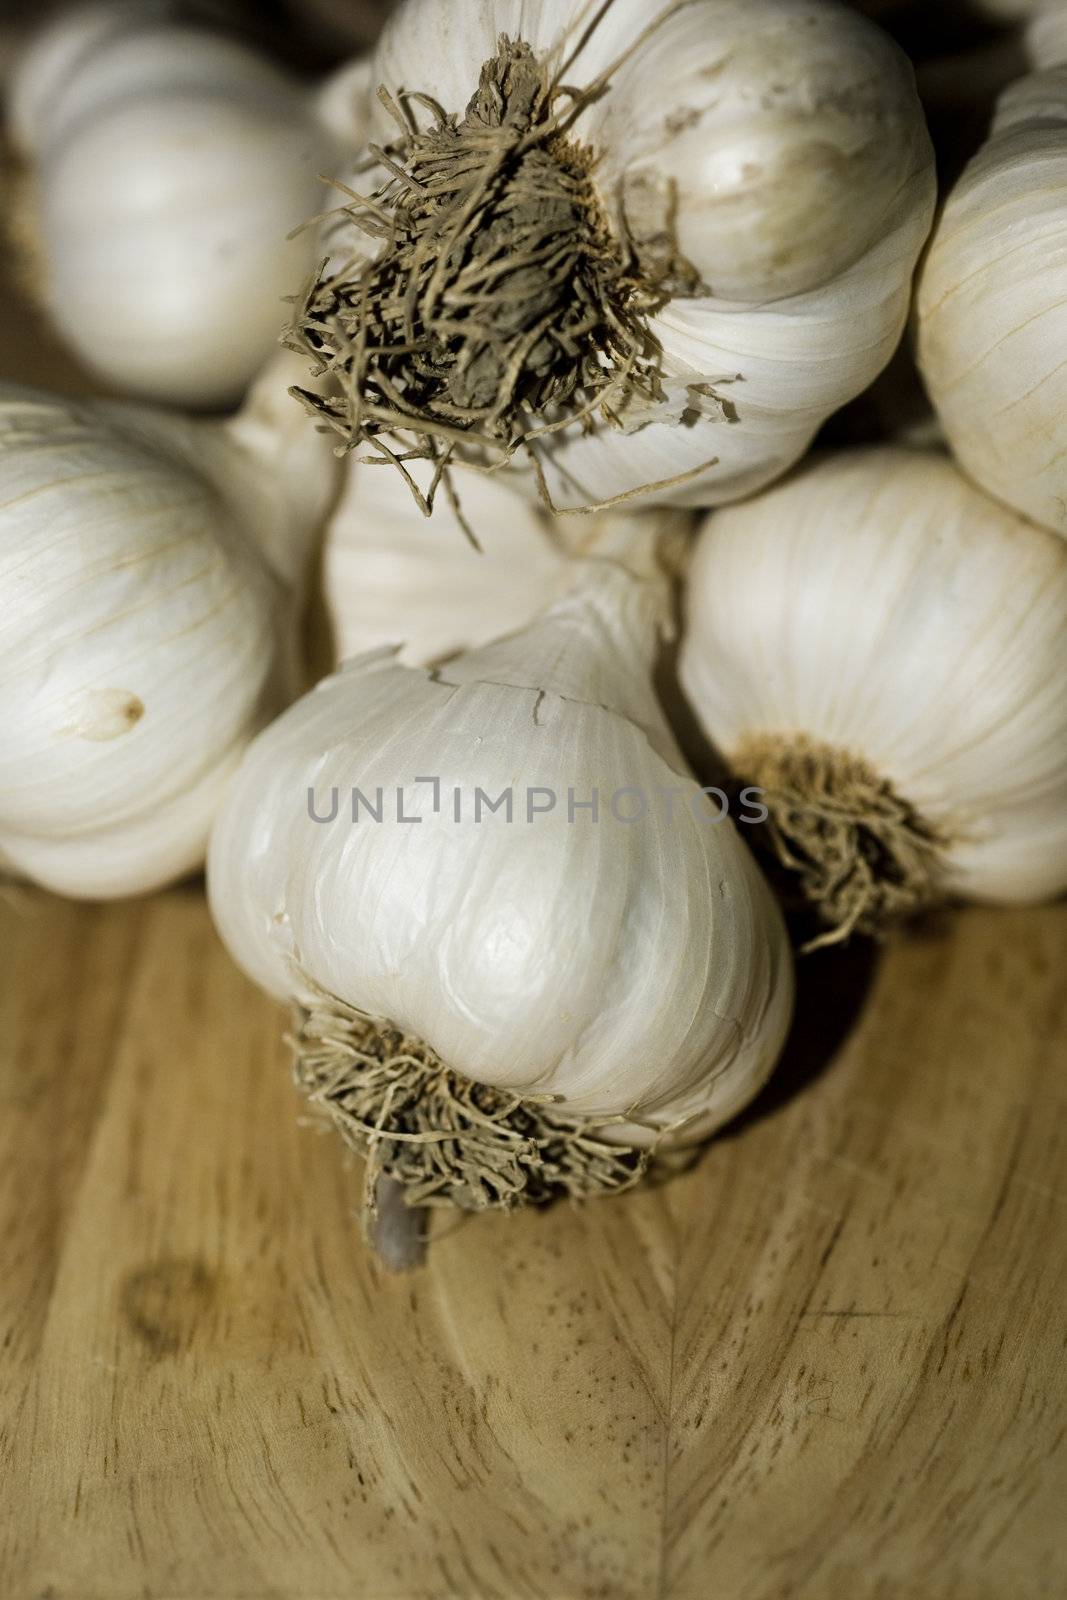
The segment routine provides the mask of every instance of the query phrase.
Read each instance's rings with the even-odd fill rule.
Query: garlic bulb
[[[940,455],[885,448],[827,458],[752,502],[714,515],[698,544],[690,575],[687,630],[680,658],[681,683],[704,729],[740,777],[763,788],[770,838],[838,938],[855,927],[871,931],[945,893],[1010,904],[1045,899],[1067,884],[1067,545],[988,500]]]
[[[208,424],[107,403],[68,401],[5,383],[0,391],[0,854],[20,873],[68,896],[104,898],[149,890],[202,864],[210,822],[224,788],[251,735],[298,691],[295,616],[311,536],[326,513],[334,463],[326,440],[312,430],[284,391],[292,368],[288,357],[262,377],[242,414],[228,424]]]
[[[313,93],[241,44],[120,2],[62,16],[31,45],[13,84],[11,120],[16,139],[30,165],[30,197],[20,231],[31,238],[34,284],[62,336],[95,374],[123,391],[182,406],[222,406],[237,400],[274,345],[290,314],[282,299],[298,291],[318,258],[314,230],[287,235],[333,199],[318,178],[362,138],[368,82],[358,63]]]
[[[1057,531],[1067,532],[1067,378],[1060,353],[1067,335],[1067,153],[1067,66],[1024,77],[1001,97],[989,139],[970,163],[947,199],[919,280],[916,305],[918,359],[924,380],[953,452],[974,481],[1014,509]]]
[[[978,12],[992,21],[1003,23],[1012,23],[1025,20],[1033,16],[1049,0],[976,0],[975,8]]]
[[[353,1144],[370,1151],[368,1188],[379,1171],[405,1185],[408,1200],[479,1208],[627,1184],[644,1163],[639,1150],[658,1139],[697,1140],[753,1097],[775,1063],[791,1013],[791,962],[781,918],[752,859],[718,802],[703,797],[676,748],[648,681],[663,593],[614,557],[588,561],[584,582],[523,630],[431,671],[404,667],[388,649],[350,661],[277,720],[249,749],[211,836],[208,881],[215,922],[238,963],[266,990],[303,1008],[296,1069],[303,1086]]]
[[[700,0],[659,8],[634,0],[593,8],[581,0],[405,0],[386,27],[372,71],[383,87],[372,114],[374,168],[349,208],[350,225],[295,321],[293,339],[345,379],[324,412],[346,439],[386,453],[390,433],[403,432],[407,453],[433,461],[437,478],[464,452],[525,463],[526,484],[560,509],[588,508],[638,496],[700,506],[741,497],[777,476],[804,452],[824,418],[866,387],[890,358],[906,319],[911,273],[932,221],[933,156],[906,57],[869,22],[830,0]]]
[[[1030,64],[1035,70],[1063,66],[1067,61],[1067,7],[1062,0],[1039,0],[1030,9],[1029,19],[1025,32],[1026,55]]]
[[[603,513],[591,518],[555,518],[535,506],[500,474],[489,475],[459,463],[453,474],[458,506],[443,502],[431,522],[421,514],[399,474],[346,459],[345,488],[325,533],[323,584],[338,662],[390,643],[400,646],[398,659],[405,665],[427,665],[498,639],[526,624],[581,579],[585,569],[581,557],[616,542],[620,530],[641,513]],[[655,513],[661,544],[688,531],[688,514]],[[429,486],[429,464],[414,461],[409,468],[422,491]]]

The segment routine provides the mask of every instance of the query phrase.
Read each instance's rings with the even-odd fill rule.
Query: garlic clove
[[[1067,65],[1067,18],[1058,0],[1033,0],[1029,7],[1025,38],[1026,55],[1035,71]]]
[[[822,0],[721,0],[714,8],[681,6],[620,69],[613,93],[589,111],[588,136],[604,146],[608,157],[601,181],[608,193],[618,184],[633,233],[662,219],[666,185],[677,186],[679,248],[721,302],[762,302],[811,292],[855,264],[912,208],[916,185],[929,183],[929,142],[921,116],[917,118],[913,66],[883,33],[851,10]],[[618,56],[647,28],[651,15],[644,0],[629,0],[613,9],[604,37]]]
[[[605,513],[594,517],[555,518],[538,508],[504,475],[489,475],[460,462],[451,478],[458,509],[446,499],[431,520],[423,515],[399,474],[347,458],[345,466],[345,487],[327,528],[323,566],[324,588],[338,661],[390,644],[400,646],[399,659],[405,666],[427,665],[490,642],[523,626],[575,584],[584,570],[580,557],[611,548],[617,530],[654,529],[661,540],[672,532],[679,538],[689,531],[688,519]],[[408,469],[423,493],[432,476],[428,463],[413,462]]]
[[[862,261],[829,287],[757,309],[700,299],[674,301],[653,320],[668,372],[681,384],[693,411],[704,412],[708,426],[654,421],[630,436],[607,431],[549,437],[542,446],[543,468],[553,503],[563,511],[616,496],[638,494],[643,483],[678,480],[656,491],[656,498],[678,507],[699,507],[742,500],[782,475],[805,453],[826,417],[847,399],[859,394],[891,358],[905,326],[910,302],[910,270],[933,211],[924,204]]]
[[[377,86],[374,80],[373,57],[368,54],[346,62],[332,72],[312,92],[311,101],[315,123],[330,133],[338,150],[343,151],[358,148],[366,138],[372,101]]]
[[[302,359],[287,350],[278,350],[258,372],[239,411],[222,421],[206,421],[124,404],[101,402],[98,410],[129,434],[161,448],[212,482],[232,516],[256,543],[269,565],[289,589],[298,590],[340,487],[341,469],[330,437],[312,426],[291,392],[292,386],[314,387]]]
[[[258,109],[220,104],[205,110],[190,100],[172,105],[157,101],[114,111],[99,126],[87,128],[39,180],[41,234],[47,263],[47,302],[58,330],[99,377],[132,393],[185,406],[223,406],[237,400],[285,321],[284,297],[306,273],[310,251],[307,237],[285,238],[318,205],[320,152],[305,122],[288,120],[277,106]],[[100,173],[113,174],[104,192]]]
[[[244,747],[240,742],[182,790],[159,800],[148,813],[124,817],[108,825],[52,838],[41,832],[3,832],[5,862],[36,884],[73,899],[105,900],[138,895],[183,878],[203,865],[210,828]]]
[[[323,576],[338,662],[390,643],[400,645],[404,665],[425,665],[478,645],[520,626],[559,593],[568,570],[565,552],[554,539],[546,517],[508,487],[473,470],[456,470],[456,489],[463,516],[479,543],[475,548],[450,506],[442,507],[432,523],[421,515],[399,475],[353,463],[349,468],[345,490],[327,531]]]

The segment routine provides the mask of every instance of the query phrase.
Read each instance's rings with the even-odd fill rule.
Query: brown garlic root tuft
[[[944,896],[943,848],[949,842],[861,758],[797,734],[753,734],[731,753],[731,767],[745,783],[760,788],[769,815],[762,830],[780,864],[798,875],[804,895],[829,930],[805,946],[806,951],[842,942],[855,932],[879,936],[895,923],[934,905]]]
[[[300,1009],[292,1039],[295,1080],[314,1107],[326,1115],[348,1145],[366,1158],[363,1215],[373,1229],[378,1211],[378,1184],[383,1177],[399,1187],[408,1207],[436,1206],[478,1211],[544,1203],[563,1195],[580,1198],[628,1189],[645,1174],[652,1153],[606,1142],[597,1132],[605,1125],[564,1120],[545,1099],[526,1098],[466,1079],[444,1065],[426,1044],[325,997],[315,1009]]]
[[[448,466],[456,451],[475,445],[503,462],[522,446],[533,452],[533,440],[573,423],[618,422],[629,403],[661,401],[660,351],[647,322],[673,292],[695,292],[696,276],[676,251],[671,216],[645,247],[629,236],[622,213],[610,226],[593,183],[594,154],[567,136],[577,112],[607,89],[605,81],[580,92],[563,87],[525,43],[502,37],[463,116],[449,115],[427,95],[409,93],[398,102],[379,92],[401,132],[392,145],[371,152],[391,176],[367,199],[353,194],[347,214],[375,242],[374,252],[316,280],[298,307],[289,342],[340,379],[340,396],[293,392],[352,447],[364,444],[402,472],[420,506],[429,515],[439,485],[452,497]],[[417,460],[434,463],[433,479],[424,494],[405,465]],[[414,109],[429,113],[430,127],[420,129]]]

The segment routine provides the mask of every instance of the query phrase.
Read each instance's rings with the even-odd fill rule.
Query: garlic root
[[[644,262],[614,239],[592,183],[592,154],[566,137],[565,128],[594,94],[565,91],[526,44],[502,36],[462,120],[452,121],[431,101],[434,126],[418,131],[406,102],[394,109],[401,136],[381,157],[400,185],[390,219],[382,204],[367,208],[384,246],[353,278],[343,273],[314,285],[294,327],[295,344],[315,360],[326,346],[347,378],[343,400],[305,396],[355,446],[367,442],[388,455],[382,432],[411,428],[419,439],[415,457],[446,465],[457,442],[477,443],[506,456],[531,437],[527,421],[561,407],[570,415],[626,406],[636,394],[651,404],[658,396],[656,360],[645,317],[665,305],[669,280],[696,289],[696,276],[672,247],[661,263]],[[413,341],[410,321],[417,306],[425,333]]]
[[[883,934],[894,924],[932,906],[944,897],[943,849],[951,842],[947,835],[932,826],[859,756],[793,734],[749,736],[732,755],[732,765],[744,782],[758,786],[769,815],[764,827],[766,839],[781,865],[799,875],[803,893],[829,931],[804,945],[805,952],[845,941],[852,933]]]
[[[314,1107],[324,1111],[346,1144],[365,1157],[364,1206],[371,1213],[382,1178],[396,1186],[408,1207],[446,1206],[462,1210],[511,1209],[520,1204],[544,1203],[563,1194],[575,1199],[629,1188],[645,1174],[649,1152],[606,1142],[600,1135],[605,1124],[553,1114],[551,1097],[526,1097],[473,1081],[447,1067],[425,1042],[332,1000],[312,1010],[304,1010],[293,1042],[295,1079]]]

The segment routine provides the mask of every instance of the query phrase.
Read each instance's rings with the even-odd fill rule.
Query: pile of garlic
[[[365,1206],[387,1259],[411,1261],[411,1218],[425,1205],[477,1210],[627,1189],[670,1150],[699,1143],[756,1097],[785,1048],[793,1001],[792,935],[811,948],[889,930],[949,899],[1026,904],[1067,890],[1067,449],[1057,352],[1060,214],[1067,220],[1067,123],[1057,110],[1062,19],[1040,14],[1027,34],[1034,71],[1006,92],[988,140],[947,195],[912,298],[912,278],[934,219],[934,159],[908,58],[872,21],[832,0],[399,0],[375,51],[317,85],[176,15],[107,0],[45,29],[14,74],[10,120],[26,162],[39,298],[88,367],[138,404],[0,389],[0,859],[6,870],[72,896],[144,893],[203,865],[217,930],[255,984],[293,1008],[296,1081],[364,1161]],[[801,461],[825,419],[872,384],[895,353],[910,310],[931,416]],[[195,420],[144,400],[199,407],[236,402],[229,417]],[[675,739],[684,724],[708,740],[695,775]],[[875,397],[874,418],[905,415]]]

